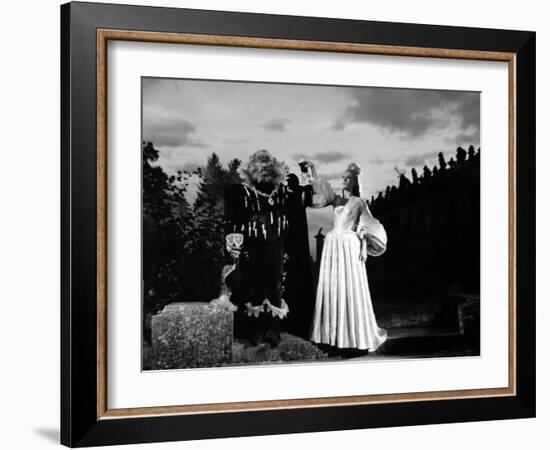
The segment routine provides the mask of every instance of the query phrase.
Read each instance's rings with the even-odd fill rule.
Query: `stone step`
[[[379,326],[389,329],[404,328],[458,328],[464,311],[471,315],[479,314],[479,295],[471,294],[463,294],[459,295],[447,296],[440,298],[431,298],[422,300],[400,299],[402,300],[388,299],[378,299],[375,305],[376,318]]]
[[[408,357],[437,357],[469,355],[467,356],[479,355],[479,340],[472,339],[471,336],[462,334],[458,329],[411,328],[398,328],[389,330],[387,341],[376,351],[376,355]]]

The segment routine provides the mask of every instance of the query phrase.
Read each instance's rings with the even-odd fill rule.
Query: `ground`
[[[362,351],[351,349],[340,349],[325,345],[318,345],[284,331],[279,347],[272,350],[268,344],[252,346],[246,339],[232,339],[232,312],[205,304],[169,304],[162,313],[155,316],[153,323],[157,324],[156,335],[162,330],[162,337],[168,333],[174,336],[167,351],[162,345],[162,356],[167,352],[176,355],[178,366],[170,367],[163,357],[160,365],[151,345],[145,342],[143,349],[143,370],[158,369],[245,365],[286,364],[300,362],[359,360],[378,360],[468,356],[480,355],[479,295],[462,295],[438,301],[410,302],[408,308],[401,304],[393,305],[388,302],[377,311],[379,325],[388,330],[388,340],[375,352]],[[207,358],[198,358],[198,354],[214,355],[212,347],[218,342],[226,349],[223,358],[214,357],[215,363]],[[225,327],[211,326],[218,322],[218,316],[224,318]],[[201,342],[211,342],[208,346],[200,345]],[[188,326],[199,321],[202,325]],[[170,326],[162,328],[161,324]],[[188,365],[188,359],[193,361]]]

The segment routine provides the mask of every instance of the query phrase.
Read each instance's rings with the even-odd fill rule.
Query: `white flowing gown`
[[[343,205],[337,205],[343,200],[334,194],[328,183],[320,178],[313,181],[314,190],[313,207],[320,207],[330,205],[334,206],[334,227],[325,237],[321,260],[314,313],[311,329],[311,341],[318,343],[327,344],[341,348],[351,348],[375,350],[387,339],[387,332],[378,326],[373,309],[367,277],[365,261],[360,259],[361,252],[374,256],[381,255],[386,249],[387,238],[385,230],[378,220],[373,217],[365,201],[358,197],[352,197]]]

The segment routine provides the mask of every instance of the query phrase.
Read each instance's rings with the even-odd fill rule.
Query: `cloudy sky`
[[[397,181],[396,169],[410,174],[411,168],[422,169],[425,163],[432,167],[437,161],[437,153],[441,151],[448,158],[454,156],[457,146],[480,145],[480,95],[476,92],[283,84],[143,78],[143,140],[152,141],[160,152],[159,164],[169,173],[182,169],[192,169],[204,164],[208,155],[215,151],[224,163],[235,157],[245,160],[256,150],[264,148],[287,163],[291,170],[298,173],[297,161],[304,157],[314,160],[320,174],[328,179],[335,189],[341,190],[341,174],[352,160],[362,168],[361,179],[365,197],[369,198]],[[309,212],[311,230],[316,232],[319,224],[329,228],[330,211]]]

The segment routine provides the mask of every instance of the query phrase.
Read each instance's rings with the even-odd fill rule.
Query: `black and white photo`
[[[143,370],[328,361],[388,360],[408,358],[478,356],[480,346],[480,92],[372,87],[316,85],[143,77],[142,82],[142,110]]]

